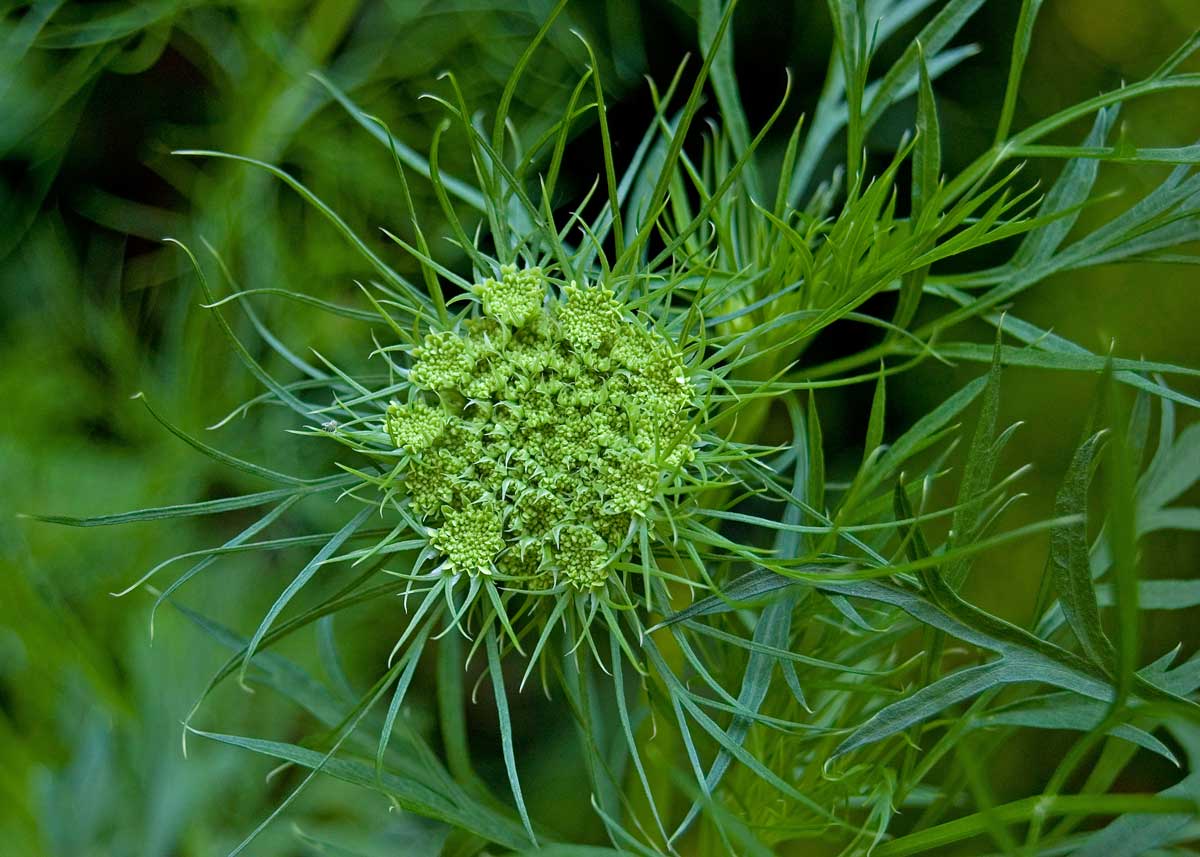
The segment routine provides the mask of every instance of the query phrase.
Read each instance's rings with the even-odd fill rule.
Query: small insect
[[[331,433],[335,432],[338,428],[338,423],[334,420],[329,420],[322,424],[322,429],[327,432]]]

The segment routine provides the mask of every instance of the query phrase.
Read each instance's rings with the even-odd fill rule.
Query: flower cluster
[[[502,267],[499,279],[487,279],[473,288],[484,312],[451,331],[430,332],[414,353],[411,402],[390,406],[384,426],[402,455],[400,474],[413,511],[431,531],[431,545],[444,556],[444,569],[472,574],[497,572],[534,590],[566,582],[582,590],[606,584],[612,563],[628,552],[633,527],[680,468],[692,460],[697,437],[693,419],[695,392],[676,347],[642,320],[625,312],[609,288],[569,284],[558,295],[539,268]]]

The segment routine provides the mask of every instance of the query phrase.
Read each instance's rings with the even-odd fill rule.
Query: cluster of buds
[[[402,455],[401,472],[410,507],[429,530],[431,545],[441,554],[445,570],[470,574],[497,574],[533,590],[567,583],[582,590],[606,585],[612,564],[628,552],[632,527],[695,453],[695,392],[677,348],[646,321],[624,310],[609,288],[571,284],[557,292],[539,268],[502,267],[499,279],[488,278],[473,288],[483,312],[454,329],[431,332],[414,352],[410,401],[392,404],[385,417],[385,429]]]

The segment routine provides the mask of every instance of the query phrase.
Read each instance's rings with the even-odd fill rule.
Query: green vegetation
[[[1200,661],[1184,621],[1163,636],[1146,618],[1200,607],[1191,562],[1162,562],[1156,538],[1200,532],[1193,496],[1200,474],[1196,353],[1147,360],[1044,321],[1037,300],[1064,276],[1099,277],[1117,265],[1193,270],[1200,233],[1200,145],[1140,138],[1118,115],[1159,99],[1200,97],[1200,30],[1138,78],[1028,120],[1020,105],[1043,3],[1020,3],[997,107],[975,149],[945,131],[955,119],[938,96],[977,51],[962,39],[984,0],[828,2],[833,51],[812,110],[800,115],[791,74],[760,117],[734,55],[738,23],[755,5],[701,0],[691,8],[700,54],[649,85],[648,120],[636,128],[621,108],[639,54],[621,41],[627,4],[604,6],[611,44],[570,34],[571,4],[531,5],[519,44],[503,64],[449,45],[426,103],[439,111],[421,148],[375,87],[389,78],[378,47],[436,13],[319,2],[296,33],[250,6],[129,12],[35,5],[9,22],[9,60],[34,47],[72,51],[81,68],[10,65],[10,89],[37,72],[67,96],[101,72],[151,68],[179,28],[227,86],[255,52],[231,60],[219,34],[248,37],[268,58],[233,101],[256,118],[208,138],[189,132],[157,167],[188,201],[185,217],[91,197],[84,214],[135,236],[169,224],[171,237],[139,258],[138,286],[155,292],[173,278],[197,286],[205,310],[160,306],[162,373],[147,373],[144,421],[116,460],[60,464],[51,477],[81,485],[67,516],[22,492],[21,551],[2,593],[10,664],[35,656],[67,679],[39,697],[31,669],[0,672],[0,734],[14,761],[0,780],[14,813],[2,832],[28,853],[145,853],[714,854],[1184,854],[1200,828]],[[86,312],[91,328],[13,323],[26,336],[76,339],[131,376],[146,371],[121,313]],[[86,395],[96,408],[116,408],[114,391],[35,371],[17,387],[38,414]],[[69,258],[35,191],[11,266]],[[1020,372],[1033,372],[1063,400],[1022,424],[1007,420]],[[22,737],[21,728],[80,704],[112,713],[118,728],[68,717],[62,736]],[[1066,451],[1056,472],[1031,473],[1030,432]],[[158,761],[158,735],[182,719],[187,760]],[[67,111],[43,94],[22,100],[30,131]],[[473,33],[494,48],[509,19],[483,10]],[[78,274],[96,278],[125,255],[93,253]],[[1137,174],[1133,191],[1106,193],[1108,170]],[[64,599],[61,577],[104,564]],[[53,534],[48,523],[131,535]],[[27,451],[41,440],[34,427],[5,443]],[[1056,169],[1045,188],[1028,176],[1041,163]],[[104,641],[95,627],[136,628]]]

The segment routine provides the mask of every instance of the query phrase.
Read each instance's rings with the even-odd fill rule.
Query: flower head
[[[486,279],[474,288],[484,313],[453,330],[430,333],[416,351],[410,377],[427,399],[388,409],[386,428],[395,445],[408,453],[403,477],[412,508],[432,532],[431,545],[445,557],[445,567],[471,574],[498,572],[534,590],[565,583],[582,590],[605,585],[613,563],[627,550],[632,523],[648,509],[679,467],[691,460],[697,436],[693,426],[694,392],[679,352],[670,341],[624,309],[607,287],[569,285],[556,297],[540,269],[503,266],[500,279]]]

